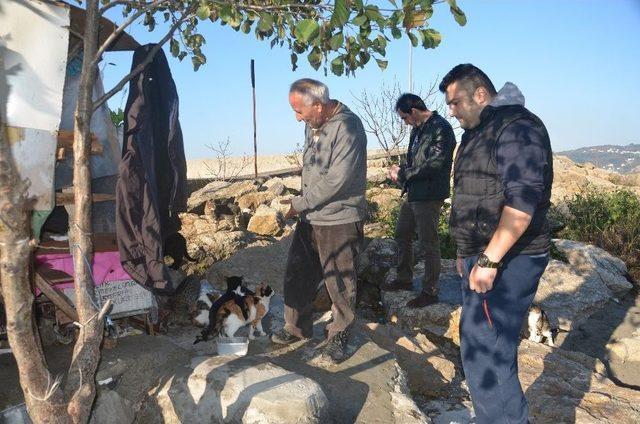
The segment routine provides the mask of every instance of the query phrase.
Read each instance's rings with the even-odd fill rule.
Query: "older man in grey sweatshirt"
[[[329,90],[323,83],[310,79],[301,79],[290,85],[289,100],[297,120],[305,122],[305,143],[303,157],[302,194],[291,199],[286,218],[300,216],[288,255],[284,285],[285,309],[285,327],[272,336],[272,341],[279,344],[288,344],[312,336],[312,311],[314,299],[323,281],[331,299],[333,320],[327,327],[327,340],[322,354],[336,363],[344,359],[349,330],[355,318],[356,280],[356,260],[363,237],[363,224],[366,208],[365,192],[366,184],[366,135],[361,120],[342,103],[329,98]]]

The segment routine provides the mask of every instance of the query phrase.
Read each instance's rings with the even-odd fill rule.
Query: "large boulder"
[[[280,212],[265,205],[260,205],[249,221],[247,230],[260,235],[273,236],[278,235],[282,230],[284,226],[284,221]]]
[[[570,263],[579,274],[588,274],[594,272],[598,274],[606,286],[612,291],[614,295],[619,297],[624,295],[633,287],[631,282],[626,278],[627,268],[624,261],[593,245],[586,244],[570,240],[555,239],[554,243],[557,248],[564,253]]]
[[[519,376],[529,404],[529,411],[533,423],[569,423],[592,424],[610,423],[614,424],[640,422],[640,392],[618,386],[608,379],[606,369],[602,362],[581,353],[552,348],[523,339],[519,348]]]
[[[281,180],[282,184],[289,190],[291,190],[297,193],[301,192],[302,183],[301,178],[301,176],[297,175],[296,176],[292,176],[286,177]]]
[[[419,333],[414,336],[405,333],[397,327],[389,324],[385,325],[374,323],[368,323],[363,326],[373,341],[381,347],[394,353],[400,366],[407,374],[408,387],[413,395],[419,395],[432,398],[447,397],[452,397],[452,383],[456,375],[456,365],[443,354],[441,349],[433,343],[423,334]]]
[[[382,239],[378,238],[370,241],[365,249],[360,254],[357,262],[357,271],[359,279],[364,280],[371,284],[378,286],[383,283],[390,269],[396,265],[397,261],[397,246],[395,241],[391,239]]]
[[[189,211],[195,210],[201,206],[207,201],[216,200],[222,200],[226,201],[232,199],[236,199],[248,193],[257,191],[258,188],[254,182],[255,181],[240,181],[232,183],[220,181],[213,181],[213,182],[191,194],[187,202],[187,207]]]
[[[419,329],[438,336],[448,338],[458,346],[460,341],[459,326],[461,311],[461,278],[454,272],[453,260],[443,259],[441,263],[441,274],[438,282],[439,294],[439,302],[423,308],[410,308],[406,307],[407,302],[416,297],[421,289],[421,278],[424,272],[424,262],[419,262],[414,268],[413,290],[389,291],[381,291],[381,298],[387,319],[391,322],[407,329]],[[396,276],[396,269],[392,268],[386,275],[386,282],[391,282]]]
[[[265,205],[270,203],[273,199],[277,197],[276,193],[267,189],[266,191],[251,192],[244,195],[236,199],[237,205],[242,209],[249,209],[254,210],[258,209],[261,205]]]
[[[89,424],[128,424],[133,422],[135,417],[135,413],[129,401],[121,397],[117,392],[110,390],[99,390],[96,401],[91,413]]]
[[[148,406],[142,410],[141,422],[190,423],[212,423],[231,422],[235,423],[276,424],[289,422],[302,423],[324,423],[329,412],[329,405],[325,394],[320,386],[312,380],[268,362],[260,358],[250,357],[215,356],[210,358],[200,358],[201,362],[196,359],[193,369],[185,368],[153,391],[148,401],[153,407]]]
[[[287,203],[285,204],[282,203],[283,200],[289,200],[294,197],[294,195],[288,194],[289,195],[285,195],[279,196],[277,197],[272,200],[269,206],[273,209],[278,211],[283,214],[283,215],[287,213],[291,205]]]
[[[276,293],[283,294],[283,285],[287,254],[292,239],[288,237],[277,241],[263,240],[243,249],[226,259],[213,264],[207,275],[207,279],[220,288],[225,289],[224,280],[225,276],[238,275],[243,276],[246,282],[251,285],[262,283],[270,285]]]

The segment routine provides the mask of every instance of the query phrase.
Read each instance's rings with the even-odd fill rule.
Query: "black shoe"
[[[407,302],[406,306],[410,308],[420,308],[437,303],[438,303],[438,296],[436,295],[428,294],[423,292],[415,298]]]
[[[349,336],[348,331],[343,331],[337,333],[325,346],[322,355],[326,358],[330,360],[335,363],[339,363],[346,359],[347,355],[346,350]]]
[[[413,286],[412,281],[403,281],[396,279],[388,282],[383,283],[380,287],[381,290],[386,291],[412,290]]]
[[[302,339],[296,336],[291,334],[283,328],[276,333],[272,334],[271,339],[273,343],[284,345],[288,345],[296,342],[302,340]]]

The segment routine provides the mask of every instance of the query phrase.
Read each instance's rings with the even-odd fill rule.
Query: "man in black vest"
[[[518,378],[517,353],[520,330],[526,313],[534,298],[540,278],[549,260],[550,234],[547,220],[553,175],[551,147],[547,130],[539,118],[524,107],[524,97],[515,85],[507,83],[498,93],[486,74],[472,64],[462,64],[453,68],[444,78],[439,87],[446,96],[451,115],[457,119],[464,131],[454,164],[454,186],[450,226],[458,251],[458,272],[465,277],[462,289],[463,302],[460,326],[462,360],[478,423],[528,423],[528,407]]]
[[[423,100],[415,94],[405,93],[399,97],[396,103],[396,111],[405,123],[412,126],[406,161],[401,166],[395,165],[389,169],[390,178],[402,187],[403,193],[407,191],[407,199],[401,205],[395,232],[398,249],[397,279],[381,286],[382,290],[412,290],[413,276],[413,240],[417,228],[418,239],[425,258],[425,271],[422,281],[422,290],[418,296],[407,303],[408,307],[419,308],[438,302],[438,283],[441,259],[438,231],[439,214],[444,201],[450,194],[450,177],[453,153],[456,143],[453,129],[447,120],[434,111],[429,111]]]

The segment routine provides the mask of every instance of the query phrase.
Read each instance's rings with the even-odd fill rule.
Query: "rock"
[[[275,292],[281,294],[283,293],[283,282],[287,255],[291,241],[290,237],[275,241],[266,241],[261,245],[256,244],[241,250],[224,260],[214,263],[207,275],[207,279],[213,283],[218,288],[226,289],[224,277],[234,275],[241,275],[249,285],[264,283],[270,285]]]
[[[280,212],[265,205],[260,205],[255,214],[250,219],[247,230],[257,234],[274,236],[280,233],[284,225],[281,213]]]
[[[117,392],[109,390],[99,390],[96,401],[91,413],[89,424],[128,424],[133,422],[135,417],[135,413],[129,401],[121,397]]]
[[[626,337],[611,342],[606,346],[607,352],[609,357],[614,360],[624,362],[640,362],[640,338],[632,337]]]
[[[627,269],[625,264],[622,260],[595,246],[575,241],[559,239],[554,239],[554,243],[558,249],[564,253],[570,263],[579,274],[588,274],[595,271],[600,277],[604,283],[616,296],[620,297],[626,294],[634,286],[626,279]]]
[[[297,193],[301,192],[302,183],[301,180],[301,176],[291,176],[283,178],[282,178],[281,182],[287,189],[295,191]]]
[[[362,322],[358,320],[347,349],[351,356],[341,363],[336,365],[328,364],[316,359],[317,353],[312,346],[305,345],[289,353],[272,352],[272,360],[277,364],[314,380],[322,387],[328,398],[331,411],[331,419],[327,422],[345,423],[431,423],[429,419],[423,415],[411,397],[407,384],[407,376],[397,361],[394,354],[375,343],[361,326]],[[315,325],[314,334],[322,333],[322,327]]]
[[[394,353],[400,366],[407,373],[408,386],[412,394],[436,398],[441,397],[452,398],[452,382],[456,374],[455,369],[455,364],[441,354],[441,349],[434,344],[424,335],[419,333],[414,337],[407,335],[398,328],[392,325],[383,325],[375,323],[368,323],[363,326],[373,341],[381,347]]]
[[[279,196],[272,200],[270,204],[271,208],[278,211],[284,215],[289,210],[290,206],[290,204],[282,204],[281,201],[284,200],[288,200],[294,197],[294,195],[282,195],[284,196]]]
[[[228,232],[225,231],[221,232],[203,232],[199,234],[190,242],[195,244],[206,253],[206,260],[213,262],[222,260],[230,256],[247,245],[247,241],[246,234],[242,231],[232,231]]]
[[[186,368],[155,390],[157,394],[153,395],[148,402],[157,404],[160,417],[141,416],[140,422],[158,422],[158,418],[169,423],[180,423],[233,422],[275,424],[290,422],[301,423],[320,423],[325,422],[329,409],[327,398],[319,385],[312,380],[255,357],[236,358],[229,356],[217,356],[206,359],[198,364],[193,370]],[[150,407],[142,411],[149,414]]]
[[[236,202],[242,210],[246,209],[257,210],[261,205],[265,205],[271,202],[278,194],[268,190],[264,191],[254,192],[248,193],[236,199]]]
[[[357,268],[358,278],[366,281],[371,284],[378,286],[384,282],[388,272],[397,262],[397,246],[395,241],[391,239],[372,239],[365,249],[359,256]]]
[[[414,279],[412,291],[403,290],[394,292],[388,291],[381,291],[381,297],[387,320],[404,328],[424,330],[432,334],[449,339],[458,346],[460,341],[459,330],[459,325],[461,310],[461,296],[460,289],[461,279],[455,272],[454,260],[442,259],[441,264],[441,274],[438,282],[439,292],[439,302],[424,308],[407,308],[406,303],[418,295],[421,288],[421,278],[424,272],[424,263],[420,262],[414,268]],[[393,267],[387,274],[386,281],[392,281],[396,276],[396,271]]]
[[[285,186],[282,182],[280,179],[280,181],[276,181],[269,185],[267,190],[273,193],[277,196],[280,196],[284,194],[287,188]]]
[[[236,199],[248,193],[257,191],[257,187],[253,181],[242,181],[230,183],[228,182],[215,181],[191,194],[187,202],[187,207],[189,211],[191,211],[201,206],[208,200],[223,200]]]
[[[583,321],[590,315],[604,306],[611,297],[612,293],[603,282],[598,274],[592,273],[585,275],[577,274],[571,265],[552,259],[541,278],[534,302],[542,307],[549,317],[552,323],[562,330],[569,331]]]
[[[529,404],[530,417],[534,423],[570,423],[593,424],[611,423],[611,424],[640,422],[640,392],[617,386],[608,378],[604,365],[598,360],[577,352],[566,351],[523,340],[519,348],[519,376]]]
[[[367,167],[367,180],[372,183],[376,184],[380,184],[385,183],[388,177],[388,168],[384,167]]]
[[[378,221],[387,221],[391,219],[394,212],[398,207],[401,201],[401,190],[397,188],[382,188],[376,187],[366,191],[366,196],[369,206],[372,210],[371,211]]]

